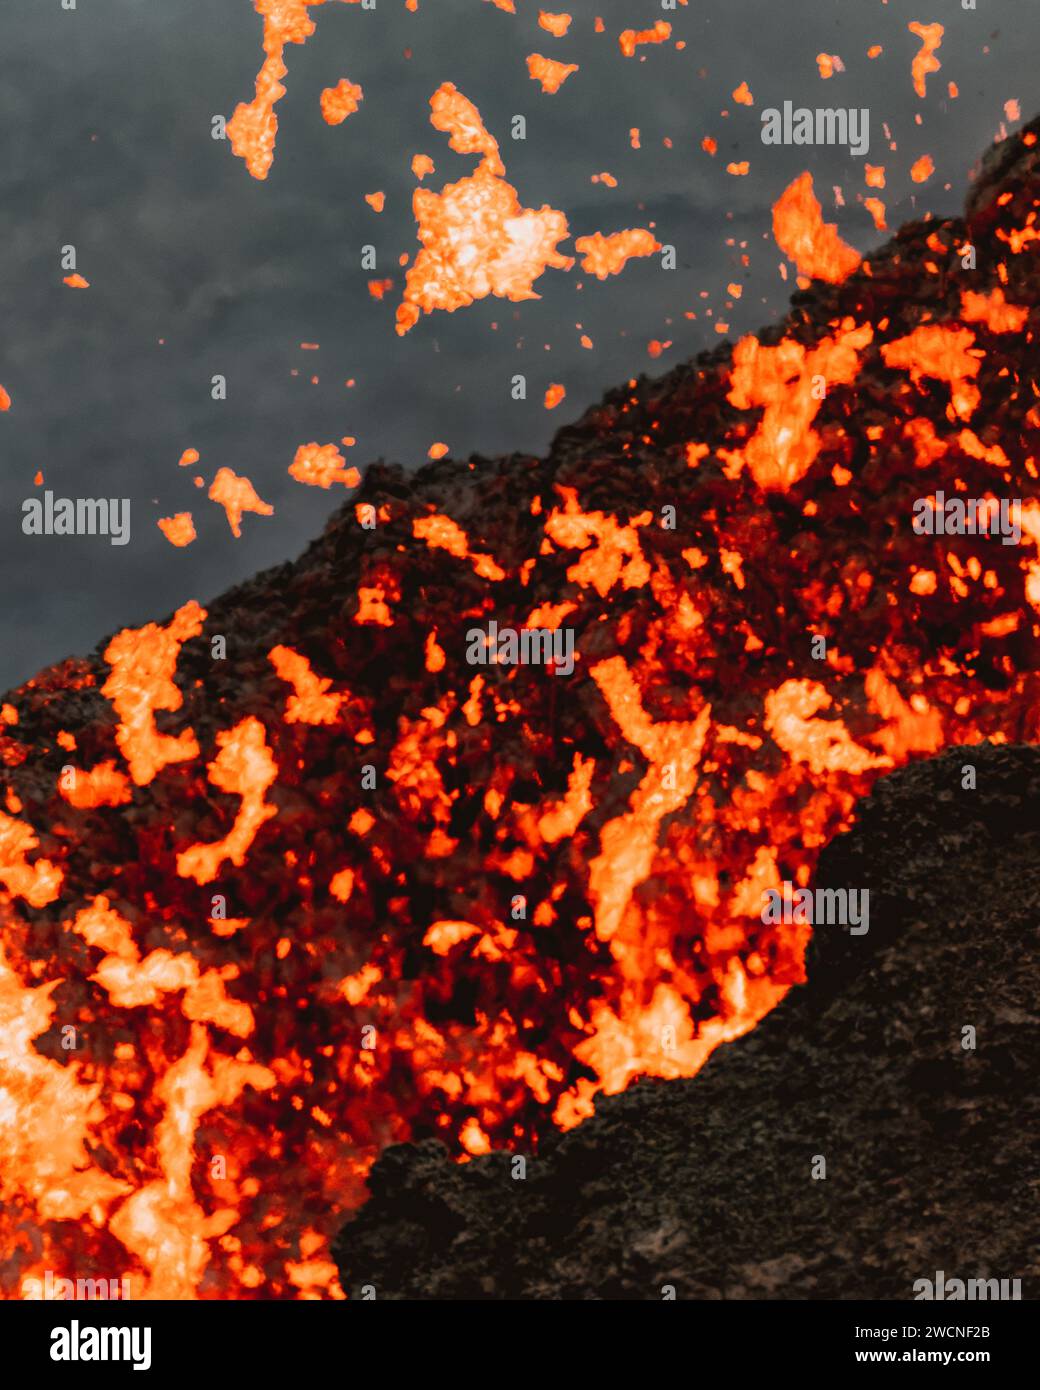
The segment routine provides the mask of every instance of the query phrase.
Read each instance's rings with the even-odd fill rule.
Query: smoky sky
[[[864,253],[884,240],[859,200],[872,192],[886,201],[890,229],[915,216],[958,212],[973,164],[1000,131],[1009,98],[1031,117],[1040,15],[1035,0],[888,0],[698,0],[665,12],[658,0],[554,0],[547,8],[574,15],[569,35],[557,40],[538,26],[537,0],[517,0],[515,17],[481,0],[423,0],[413,15],[400,0],[378,0],[374,10],[331,2],[312,11],[318,29],[304,46],[290,45],[274,163],[267,181],[254,180],[211,125],[252,95],[261,53],[261,21],[250,0],[76,0],[3,0],[4,76],[0,92],[3,253],[0,257],[0,380],[14,403],[0,418],[0,521],[4,635],[0,687],[12,684],[126,626],[161,619],[190,597],[203,601],[254,572],[298,554],[345,494],[301,486],[286,473],[299,444],[357,438],[346,458],[360,467],[380,456],[415,469],[438,440],[456,457],[545,451],[555,431],[620,380],[654,373],[775,319],[789,298],[771,231],[771,206],[790,181],[808,168],[828,219]],[[601,283],[579,270],[545,272],[524,304],[489,298],[457,312],[428,315],[403,339],[393,329],[404,276],[397,258],[417,252],[411,157],[424,152],[435,160],[434,191],[474,170],[429,123],[429,97],[450,80],[480,109],[524,206],[562,210],[574,236],[647,226],[677,253],[674,271],[652,256]],[[763,146],[760,111],[784,104],[869,109],[871,150],[863,160],[838,147]],[[131,541],[22,534],[22,503],[47,488],[58,497],[131,499]],[[249,477],[274,516],[245,516],[238,541],[205,489],[222,466]],[[943,23],[946,33],[923,101],[913,91],[911,21]],[[336,128],[321,119],[319,92],[345,76],[365,90],[360,110]],[[580,65],[556,95],[544,95],[525,67],[530,52]],[[617,35],[669,21],[672,39],[623,58]],[[157,518],[191,510],[199,539],[178,550],[158,531]],[[65,287],[60,253],[69,245],[90,289]],[[910,181],[910,166],[927,152],[937,171],[923,186]],[[886,166],[884,191],[864,187],[864,162]],[[566,401],[551,413],[542,404],[550,382],[566,386]],[[845,68],[823,81],[816,54],[837,54]],[[381,303],[367,291],[373,277],[395,282]],[[527,401],[511,398],[513,374],[527,377]],[[755,105],[735,104],[731,93],[747,81]],[[176,466],[186,448],[200,451],[197,470]],[[363,246],[376,247],[378,270],[362,269]],[[227,400],[212,399],[211,378],[226,377]],[[363,200],[377,190],[387,195],[382,215]],[[510,138],[515,115],[526,118],[526,139]],[[671,344],[656,361],[647,354],[651,340]],[[719,142],[714,159],[700,148],[705,135]],[[725,172],[747,160],[747,177]]]

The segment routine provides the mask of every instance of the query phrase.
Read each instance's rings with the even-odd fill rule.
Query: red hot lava
[[[387,1143],[438,1134],[460,1154],[534,1143],[548,1125],[572,1126],[634,1078],[691,1076],[719,1043],[745,1033],[802,977],[807,928],[761,923],[765,889],[810,882],[817,856],[879,774],[950,744],[1036,739],[1040,584],[1036,124],[1014,138],[974,193],[969,220],[917,224],[867,262],[843,256],[802,185],[779,209],[783,237],[829,270],[778,328],[655,381],[632,382],[559,436],[548,459],[432,463],[414,478],[378,465],[305,556],[210,604],[114,637],[94,659],[61,663],[10,695],[1,715],[6,807],[0,817],[0,1189],[4,1292],[16,1298],[30,1276],[129,1277],[135,1297],[322,1297],[340,1294],[326,1245]],[[468,665],[466,631],[493,621],[503,628],[572,629],[577,665],[568,677],[531,664]],[[1021,539],[914,533],[914,502],[937,495],[1021,499]]]

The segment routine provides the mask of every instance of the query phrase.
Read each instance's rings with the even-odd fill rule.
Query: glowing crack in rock
[[[66,785],[64,777],[59,778],[58,788],[61,796],[71,805],[79,809],[85,809],[103,806],[115,806],[124,804],[132,799],[132,788],[129,779],[117,768],[114,759],[108,759],[87,770],[77,770],[71,786]]]
[[[190,727],[175,736],[158,731],[154,718],[155,712],[180,710],[184,698],[173,680],[182,643],[200,634],[207,613],[193,600],[180,608],[165,628],[151,622],[140,629],[126,629],[111,640],[104,655],[112,670],[101,691],[112,703],[120,722],[115,739],[128,765],[132,779],[139,787],[148,784],[165,766],[197,757],[200,750]]]
[[[238,975],[237,969],[201,973],[197,959],[187,951],[176,954],[165,948],[155,949],[142,959],[129,922],[111,908],[107,898],[101,894],[90,907],[82,909],[68,926],[90,945],[106,952],[91,977],[104,989],[117,1008],[153,1007],[164,993],[184,992],[182,1008],[186,1017],[201,1022],[210,1022],[242,1038],[247,1037],[254,1029],[252,1009],[245,1002],[229,999],[223,982]]]
[[[0,882],[8,894],[20,896],[33,907],[41,908],[58,897],[63,878],[62,871],[48,859],[40,859],[30,866],[26,856],[40,844],[38,838],[30,826],[0,811]]]
[[[766,697],[764,726],[779,747],[795,761],[805,762],[816,775],[837,771],[860,773],[872,768],[891,766],[890,758],[872,754],[855,743],[840,719],[818,719],[819,712],[830,707],[833,699],[823,685],[804,679],[791,679]]]
[[[264,802],[265,793],[276,780],[278,769],[266,742],[264,726],[251,715],[231,729],[217,733],[217,743],[220,750],[216,759],[207,766],[210,780],[221,790],[241,797],[241,803],[232,828],[224,838],[214,843],[194,845],[177,855],[177,870],[183,877],[192,877],[200,884],[211,882],[216,876],[223,861],[227,859],[236,867],[242,864],[257,832],[265,821],[277,814],[277,808]]]
[[[964,323],[984,323],[992,333],[1018,333],[1025,327],[1030,311],[1026,306],[1014,306],[1007,303],[1003,290],[998,286],[988,293],[979,293],[969,290],[961,291],[961,318]]]
[[[195,1156],[193,1139],[199,1119],[211,1109],[229,1106],[247,1086],[262,1091],[274,1086],[277,1077],[267,1068],[247,1060],[211,1054],[207,1030],[197,1023],[192,1029],[190,1045],[182,1057],[170,1066],[157,1084],[155,1095],[166,1108],[156,1130],[156,1147],[162,1176],[137,1190],[111,1217],[108,1228],[139,1260],[147,1275],[142,1297],[166,1299],[193,1299],[211,1256],[210,1241],[225,1234],[235,1223],[238,1211],[228,1203],[207,1215],[196,1200],[192,1178]]]
[[[562,548],[581,549],[586,553],[567,572],[568,579],[583,586],[592,586],[603,599],[618,582],[626,589],[642,587],[650,579],[650,569],[642,552],[636,528],[650,524],[650,513],[642,513],[625,526],[619,524],[615,517],[600,512],[586,513],[580,509],[575,490],[557,486],[565,504],[563,512],[556,508],[546,517],[545,535]]]
[[[332,684],[331,678],[317,677],[305,657],[285,646],[276,646],[269,652],[269,657],[280,678],[293,686],[293,691],[286,703],[284,717],[286,723],[303,723],[311,725],[331,725],[337,722],[340,706],[346,697],[340,694],[329,694]]]
[[[551,844],[574,834],[584,817],[594,806],[590,791],[596,765],[593,758],[583,758],[580,753],[575,753],[565,796],[561,801],[550,804],[538,820],[538,833],[546,844]],[[529,626],[537,626],[529,620]]]
[[[0,1200],[6,1201],[23,1191],[35,1200],[41,1221],[73,1221],[89,1213],[99,1217],[113,1200],[131,1190],[129,1184],[96,1167],[87,1147],[92,1121],[97,1116],[101,1083],[82,1080],[83,1063],[74,1057],[66,1065],[40,1053],[33,1042],[50,1028],[57,1007],[51,997],[59,980],[36,987],[26,986],[9,964],[0,945]]]
[[[436,514],[425,518],[416,519],[413,524],[413,533],[417,539],[424,540],[431,549],[442,549],[459,558],[469,558],[477,575],[493,581],[505,580],[506,574],[490,555],[470,552],[467,534],[455,522],[446,516]]]
[[[907,370],[916,385],[926,378],[948,383],[951,387],[951,402],[948,412],[949,418],[970,419],[980,399],[980,392],[973,382],[979,370],[981,353],[974,351],[975,335],[969,328],[925,323],[910,334],[881,346],[882,356],[887,365]]]
[[[853,383],[859,369],[859,351],[873,340],[871,324],[856,326],[848,319],[838,333],[807,352],[803,345],[787,338],[774,347],[763,347],[752,334],[740,340],[733,352],[732,386],[728,399],[742,410],[765,406],[761,422],[746,446],[740,450],[720,450],[720,456],[727,460],[729,477],[746,464],[761,488],[785,490],[803,477],[818,456],[821,440],[811,427],[822,404],[814,383],[825,380],[829,388]]]

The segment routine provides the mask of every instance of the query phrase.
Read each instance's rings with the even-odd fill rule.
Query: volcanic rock
[[[453,1165],[437,1141],[388,1149],[370,1174],[371,1199],[338,1239],[337,1252],[344,1288],[374,1287],[377,1298],[661,1299],[668,1285],[686,1299],[911,1299],[919,1279],[1020,1278],[1024,1299],[1040,1293],[1036,1192],[1040,1174],[1040,749],[955,749],[884,778],[858,809],[857,825],[823,852],[818,883],[870,889],[870,931],[857,938],[837,926],[817,928],[807,986],[796,989],[748,1036],[717,1051],[695,1079],[645,1082],[599,1103],[596,1116],[568,1134],[547,1136],[520,1179],[512,1155],[498,1152]],[[977,789],[964,790],[962,768],[976,767]]]

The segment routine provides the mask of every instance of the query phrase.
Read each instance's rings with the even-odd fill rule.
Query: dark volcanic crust
[[[808,987],[796,989],[750,1036],[717,1051],[697,1078],[667,1083],[648,1082],[599,1103],[597,1116],[567,1135],[549,1135],[521,1181],[511,1178],[511,1156],[497,1153],[457,1166],[435,1141],[387,1150],[370,1175],[371,1200],[340,1236],[337,1252],[344,1290],[374,1286],[378,1298],[660,1299],[665,1284],[690,1299],[909,1299],[918,1278],[1020,1278],[1026,1300],[1040,1292],[1037,1204],[1040,955],[1040,749],[959,748],[885,778],[861,807],[857,826],[824,851],[819,883],[870,888],[870,931],[860,938],[819,930]],[[978,769],[978,789],[962,790],[960,769],[969,762]],[[826,1158],[826,1179],[810,1176],[816,1155]],[[976,1050],[964,1050],[962,1029],[976,1029]]]

